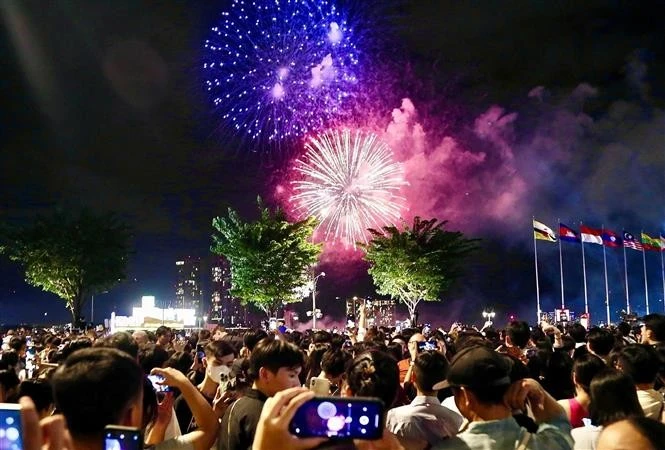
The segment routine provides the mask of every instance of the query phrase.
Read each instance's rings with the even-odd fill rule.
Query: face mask
[[[212,381],[219,384],[222,381],[227,381],[231,370],[228,366],[224,365],[217,366],[209,365],[207,370],[208,374]]]

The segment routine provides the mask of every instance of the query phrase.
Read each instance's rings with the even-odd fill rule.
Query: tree
[[[372,238],[369,243],[360,245],[365,249],[364,259],[370,263],[369,271],[380,295],[388,295],[402,302],[407,306],[411,320],[415,324],[417,306],[422,301],[440,301],[440,295],[449,289],[452,283],[460,276],[463,257],[475,249],[477,240],[464,238],[461,232],[445,231],[446,220],[438,223],[437,219],[423,220],[419,217],[415,217],[412,229],[405,225],[401,230],[394,226],[383,227],[381,231],[370,229]]]
[[[261,217],[255,222],[246,222],[241,219],[237,212],[229,207],[227,217],[217,217],[213,219],[213,239],[212,252],[226,257],[231,267],[231,294],[241,299],[244,304],[251,303],[263,310],[269,317],[273,317],[280,305],[302,300],[297,292],[298,288],[306,284],[308,279],[308,269],[317,262],[321,249],[321,245],[312,243],[312,235],[317,222],[312,217],[296,222],[289,222],[284,211],[279,208],[272,210],[264,206],[259,197],[257,201]]]
[[[85,305],[88,295],[107,290],[124,278],[129,252],[130,231],[128,227],[114,214],[110,213],[97,215],[88,209],[83,209],[75,213],[63,210],[58,210],[50,216],[39,216],[29,225],[20,227],[4,225],[0,234],[0,252],[24,267],[26,282],[56,295],[65,301],[67,307],[71,313],[74,325],[80,324],[82,307]]]

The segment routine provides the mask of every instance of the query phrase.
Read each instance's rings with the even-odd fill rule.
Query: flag
[[[582,242],[591,243],[601,245],[603,244],[602,234],[602,230],[598,229],[591,228],[583,225],[581,225],[580,229]]]
[[[605,246],[610,247],[616,248],[621,246],[621,239],[615,232],[608,230],[603,230],[602,237]]]
[[[556,236],[553,230],[546,225],[534,219],[533,221],[534,235],[535,239],[545,240],[551,242],[557,242]]]
[[[629,248],[631,248],[635,250],[642,251],[643,249],[642,244],[638,241],[636,239],[631,233],[624,231],[623,234],[623,246]]]
[[[559,237],[562,241],[575,242],[581,242],[576,232],[571,228],[561,223],[559,225]]]
[[[656,239],[651,237],[643,232],[641,234],[641,241],[644,249],[647,250],[660,251],[661,249],[660,243],[659,239]]]

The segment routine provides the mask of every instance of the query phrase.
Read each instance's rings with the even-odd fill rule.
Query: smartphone
[[[200,344],[197,344],[196,351],[196,358],[198,363],[202,363],[203,358],[205,357],[204,346]]]
[[[310,380],[310,390],[314,392],[318,396],[329,396],[330,392],[330,388],[331,384],[329,380],[325,378],[319,378],[315,377]]]
[[[143,443],[142,430],[138,428],[108,425],[104,431],[104,450],[143,450]]]
[[[23,449],[23,433],[21,419],[21,412],[20,405],[16,404],[0,403],[0,449],[14,449],[18,450]]]
[[[159,375],[148,375],[148,379],[149,379],[156,393],[165,392],[169,392],[171,391],[171,387],[163,384],[159,384],[161,383],[165,380],[163,376]]]
[[[303,404],[296,412],[289,426],[290,433],[298,437],[326,437],[330,439],[351,439],[374,440],[380,439],[383,433],[384,423],[384,405],[379,399],[355,397],[348,398],[332,397],[316,397]]]
[[[437,350],[437,346],[435,342],[427,341],[423,341],[425,342],[418,342],[418,350],[419,352],[426,351],[435,351]]]

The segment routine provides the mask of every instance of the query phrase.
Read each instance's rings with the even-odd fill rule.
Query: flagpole
[[[582,249],[583,274],[584,295],[585,307],[585,313],[588,317],[589,312],[588,303],[587,287],[586,268],[585,263],[584,240],[582,239],[582,235],[580,232],[580,241]],[[582,225],[582,222],[580,222],[580,225]]]
[[[624,267],[625,283],[626,305],[626,310],[627,314],[630,314],[630,309],[629,290],[628,286],[627,267],[626,253],[625,238],[625,234],[624,236],[623,254],[624,258]]]
[[[646,312],[647,316],[650,312],[649,304],[648,289],[647,277],[646,264],[646,257],[645,259],[646,249],[644,243],[643,244],[642,252],[643,259],[644,281],[645,292]],[[640,237],[641,236],[644,234],[642,229]],[[643,241],[642,237],[641,237],[641,241]]]
[[[606,307],[607,325],[609,326],[611,322],[610,311],[609,297],[608,282],[607,272],[606,255],[606,246],[603,240],[603,251],[604,269],[605,283],[606,303]],[[602,232],[604,237],[604,224],[602,227],[603,231]]]
[[[561,304],[562,310],[565,309],[564,285],[563,272],[562,255],[561,240],[560,238],[558,239],[559,249],[560,269],[561,291]],[[560,219],[558,219],[559,228],[560,230],[561,224]]]
[[[531,232],[533,233],[534,247],[534,255],[535,271],[536,283],[537,305],[537,319],[536,324],[539,324],[541,319],[541,308],[540,304],[539,283],[538,269],[537,250],[536,237],[535,232]],[[532,220],[536,220],[534,216]],[[533,227],[533,221],[532,223],[532,229]]]

